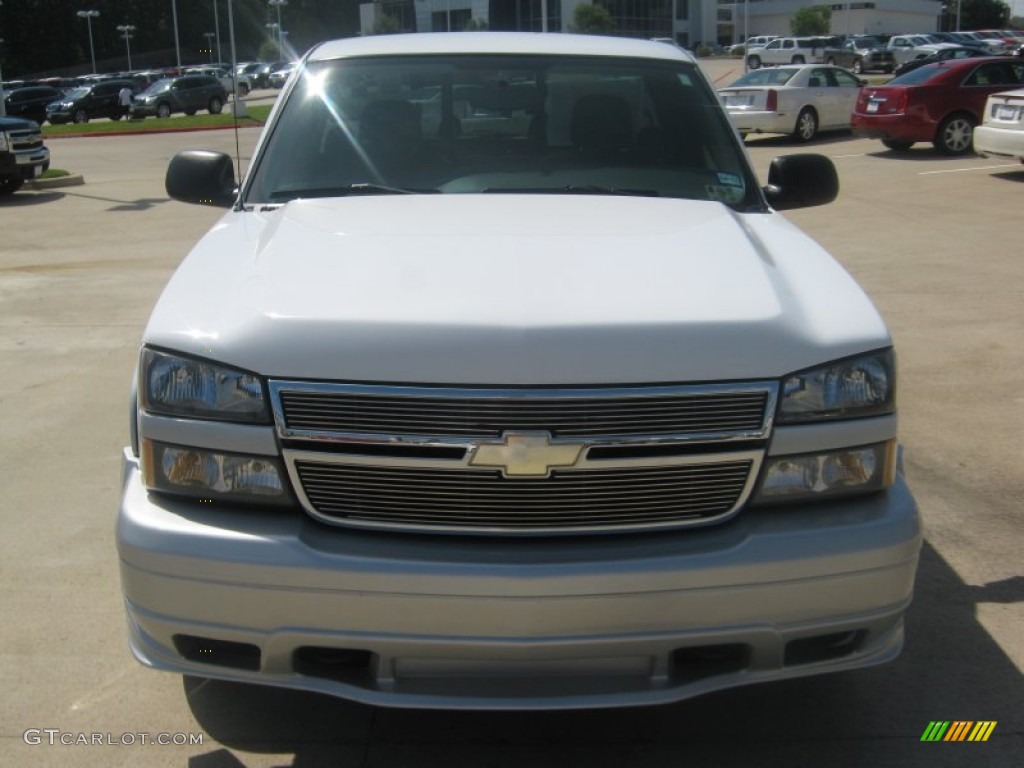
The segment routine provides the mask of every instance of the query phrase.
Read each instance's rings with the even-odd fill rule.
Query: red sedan
[[[887,148],[898,151],[908,150],[915,142],[930,141],[941,152],[954,155],[968,153],[972,148],[974,127],[981,123],[987,98],[991,94],[1024,84],[1024,60],[1012,57],[987,57],[944,61],[925,66],[902,75],[882,86],[865,86],[861,90],[850,122],[855,135],[868,138],[879,138]]]

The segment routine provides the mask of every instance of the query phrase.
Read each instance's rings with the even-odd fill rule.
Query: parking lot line
[[[1005,164],[990,166],[981,166],[965,168],[948,169],[921,172],[917,175],[931,175],[963,172],[970,171],[991,170],[995,169],[1016,168],[1020,167],[1019,164],[1013,163]]]

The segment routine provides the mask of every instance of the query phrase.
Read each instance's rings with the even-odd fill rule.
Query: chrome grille
[[[272,382],[282,437],[330,434],[425,435],[435,437],[499,437],[507,431],[545,430],[554,437],[732,435],[759,437],[765,433],[773,392],[767,385],[729,387],[657,387],[615,390],[585,391],[448,389],[376,387]]]
[[[413,529],[531,532],[583,529],[590,530],[678,526],[722,518],[734,510],[746,495],[756,465],[753,460],[724,460],[682,465],[553,471],[548,478],[505,478],[498,470],[448,469],[350,464],[300,459],[293,464],[304,494],[317,516],[332,522]]]
[[[27,128],[25,129],[19,129],[9,132],[11,147],[15,151],[22,151],[37,148],[43,146],[43,140],[41,130],[37,128]]]

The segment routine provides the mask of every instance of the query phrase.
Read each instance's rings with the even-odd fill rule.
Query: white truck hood
[[[738,214],[714,202],[587,195],[388,195],[295,201],[274,210],[229,213],[195,248],[167,285],[145,333],[145,343],[203,356],[272,377],[378,382],[523,385],[682,382],[767,378],[890,344],[883,321],[859,287],[830,256],[778,214]]]

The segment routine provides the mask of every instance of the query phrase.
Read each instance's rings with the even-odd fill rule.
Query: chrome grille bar
[[[513,390],[468,388],[394,387],[271,381],[271,396],[279,435],[285,439],[350,439],[354,436],[386,435],[390,441],[401,441],[403,437],[449,441],[461,438],[493,438],[511,430],[543,430],[555,437],[619,438],[636,436],[707,439],[757,439],[766,437],[774,409],[777,385],[774,381],[727,385],[667,386],[606,389],[531,389]]]
[[[749,495],[760,464],[760,451],[743,451],[714,456],[674,457],[674,463],[604,467],[604,462],[584,461],[579,468],[555,470],[546,478],[506,478],[497,470],[467,469],[454,462],[443,468],[442,461],[419,467],[412,460],[405,466],[382,465],[378,459],[309,452],[288,452],[288,467],[304,504],[316,518],[329,523],[361,527],[456,532],[517,533],[597,532],[679,527],[721,521],[735,513]]]

